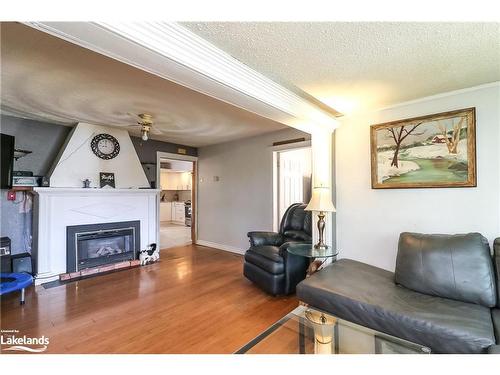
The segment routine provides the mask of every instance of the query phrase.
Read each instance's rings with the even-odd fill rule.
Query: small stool
[[[22,306],[25,302],[25,288],[30,286],[33,282],[33,278],[30,274],[24,273],[0,273],[0,296],[4,294],[10,293],[21,289],[21,296],[20,303]]]

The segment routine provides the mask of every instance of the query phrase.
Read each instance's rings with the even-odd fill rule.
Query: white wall
[[[272,146],[274,142],[303,137],[310,140],[310,135],[291,128],[237,141],[199,148],[198,153],[198,242],[202,244],[216,246],[223,249],[243,253],[248,247],[248,239],[246,235],[248,231],[259,230],[271,231],[273,218],[272,195]],[[220,181],[214,181],[214,176],[218,176]]]
[[[126,130],[83,123],[79,123],[70,135],[62,153],[57,159],[50,175],[50,187],[83,187],[82,181],[87,178],[91,180],[91,187],[99,187],[99,172],[111,172],[115,174],[115,188],[127,188],[150,187],[147,179],[129,135]],[[110,160],[104,160],[96,156],[90,147],[93,136],[101,133],[107,133],[116,138],[120,145],[120,152],[116,157]]]
[[[421,99],[373,113],[367,113],[341,120],[341,125],[336,132],[335,150],[336,154],[337,212],[337,246],[342,257],[361,261],[394,271],[399,233],[405,231],[432,233],[451,233],[480,232],[491,241],[500,235],[500,85],[491,84]],[[477,188],[419,189],[400,189],[372,190],[370,183],[370,125],[395,120],[476,106]]]

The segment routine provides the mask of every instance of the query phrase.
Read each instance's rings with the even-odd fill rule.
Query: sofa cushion
[[[479,304],[488,307],[496,306],[496,283],[488,240],[478,233],[474,233],[454,235],[446,235],[410,233],[402,233],[400,237],[396,265],[395,282],[412,290],[431,295]]]
[[[284,262],[283,258],[279,255],[279,247],[273,246],[252,246],[245,254],[245,261],[246,261],[255,265],[272,274],[280,274],[284,272]]]
[[[306,204],[300,203],[295,203],[290,206],[285,212],[282,219],[279,232],[283,234],[284,233],[289,230],[298,231],[303,231],[306,235],[311,236],[312,232],[312,218],[311,211],[305,211]]]
[[[297,287],[297,295],[301,301],[349,321],[430,347],[434,353],[478,353],[485,352],[487,348],[495,343],[490,309],[484,306],[431,296],[412,291],[394,283],[394,273],[352,260],[343,259],[336,262],[303,281]]]

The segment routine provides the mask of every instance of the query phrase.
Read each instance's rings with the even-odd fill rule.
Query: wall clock
[[[119,143],[116,138],[108,134],[102,133],[94,136],[91,142],[91,148],[94,154],[100,158],[105,160],[109,160],[114,158],[118,155],[120,151],[120,147]]]

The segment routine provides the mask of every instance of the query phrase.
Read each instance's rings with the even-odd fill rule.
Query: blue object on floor
[[[20,303],[23,304],[25,303],[25,288],[29,286],[33,283],[33,278],[30,274],[24,273],[0,273],[0,295],[6,294],[12,292],[19,290],[21,291],[21,298]]]

